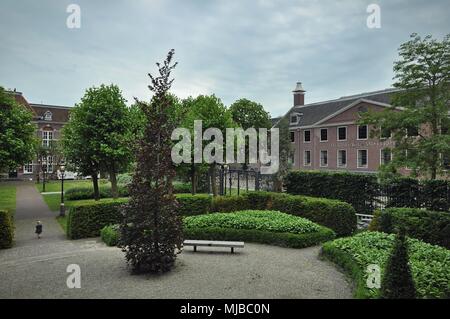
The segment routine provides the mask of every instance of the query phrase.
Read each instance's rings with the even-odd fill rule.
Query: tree
[[[244,98],[236,101],[231,105],[229,109],[231,113],[233,119],[236,124],[241,127],[245,130],[252,127],[257,129],[260,128],[265,128],[270,129],[272,125],[269,113],[265,111],[262,105]]]
[[[226,134],[226,128],[232,128],[236,126],[232,119],[231,113],[225,106],[217,96],[213,95],[206,96],[204,95],[200,95],[195,98],[190,97],[184,101],[187,112],[185,119],[182,124],[184,128],[189,128],[191,132],[191,136],[193,137],[194,123],[195,120],[202,120],[202,135],[208,128],[218,128],[224,137]],[[208,164],[209,168],[210,183],[214,197],[217,196],[216,173],[217,162]],[[196,185],[196,177],[197,173],[200,168],[198,164],[192,163],[191,166],[191,173],[193,185]],[[209,141],[203,141],[204,145],[213,143]],[[225,154],[225,150],[223,150],[223,154]]]
[[[182,244],[182,220],[178,212],[172,184],[175,172],[171,157],[171,150],[172,146],[171,135],[176,124],[173,118],[174,104],[168,93],[173,81],[169,76],[177,63],[172,63],[174,50],[170,50],[163,64],[157,63],[159,76],[155,77],[149,74],[151,81],[150,90],[155,93],[150,103],[136,100],[146,118],[146,126],[139,144],[136,156],[136,168],[130,188],[131,197],[123,211],[124,217],[120,227],[121,237],[119,245],[125,253],[126,259],[134,273],[161,272],[169,271],[174,265],[176,258],[176,248],[180,249]]]
[[[278,172],[274,176],[274,190],[278,192],[282,192],[283,182],[284,179],[287,175],[292,166],[290,160],[293,153],[292,150],[292,145],[290,135],[289,125],[289,121],[287,118],[283,118],[278,124],[277,126],[279,129],[279,168]]]
[[[416,292],[409,264],[408,251],[408,246],[404,232],[405,231],[400,231],[396,236],[393,250],[387,262],[381,286],[382,297],[388,299],[412,299],[416,298]]]
[[[131,158],[130,142],[132,138],[129,111],[126,106],[125,100],[122,96],[120,89],[115,85],[111,85],[107,86],[102,84],[100,87],[93,87],[88,89],[78,105],[74,108],[74,114],[69,121],[69,124],[73,124],[70,129],[72,135],[64,134],[65,139],[76,140],[65,144],[67,146],[79,148],[74,150],[66,149],[68,158],[80,164],[81,160],[91,162],[89,170],[104,171],[108,172],[110,177],[112,194],[114,198],[118,197],[116,174],[120,171],[124,169],[129,165]],[[93,179],[94,185],[98,183],[96,175]]]
[[[432,179],[436,179],[438,175],[444,173],[444,169],[448,169],[448,161],[450,157],[450,35],[446,36],[441,43],[430,36],[423,38],[414,33],[411,40],[401,45],[399,49],[400,60],[394,63],[395,80],[394,87],[401,89],[394,97],[393,106],[381,112],[369,112],[363,115],[361,122],[375,125],[374,136],[388,136],[391,132],[395,143],[393,150],[393,159],[385,171],[392,173],[400,167],[410,167],[415,175],[427,175]]]
[[[35,135],[35,128],[31,122],[32,118],[32,114],[23,106],[18,104],[11,95],[0,86],[0,171],[4,171],[14,169],[23,164],[32,160],[37,142]]]

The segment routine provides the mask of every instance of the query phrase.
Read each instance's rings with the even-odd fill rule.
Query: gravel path
[[[156,276],[132,276],[127,269],[123,254],[119,249],[106,246],[97,239],[70,241],[65,238],[54,217],[55,213],[50,212],[33,185],[22,185],[18,188],[16,218],[16,244],[14,248],[0,251],[0,298],[352,298],[351,287],[343,275],[331,264],[318,258],[319,248],[294,249],[247,243],[245,248],[232,255],[228,250],[215,249],[208,252],[205,248],[194,254],[189,248],[179,255],[175,269],[168,274]],[[68,274],[65,270],[69,264],[78,264],[81,269],[81,289],[67,289],[66,281]],[[34,223],[37,218],[44,222],[44,237],[39,240],[34,237]]]

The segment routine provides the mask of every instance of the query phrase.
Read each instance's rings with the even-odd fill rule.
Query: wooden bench
[[[194,252],[198,251],[197,250],[197,246],[202,247],[226,247],[231,248],[231,253],[234,253],[234,248],[244,248],[244,242],[219,241],[203,240],[185,240],[184,242],[184,246],[193,246],[194,248]]]

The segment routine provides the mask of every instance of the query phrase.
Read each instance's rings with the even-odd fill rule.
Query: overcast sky
[[[134,96],[143,99],[150,99],[148,72],[156,72],[154,62],[162,60],[169,49],[174,48],[179,65],[173,74],[175,78],[173,92],[182,98],[202,94],[216,94],[227,105],[243,96],[261,103],[274,116],[283,115],[292,105],[292,90],[298,80],[304,83],[307,103],[391,87],[392,83],[392,63],[396,58],[399,45],[408,40],[411,33],[430,34],[440,39],[450,31],[450,0],[341,0],[308,0],[286,1],[257,0],[34,0],[0,0],[0,85],[23,92],[29,102],[72,106],[79,101],[85,89],[94,85],[113,83],[119,85],[130,104]],[[81,29],[70,29],[66,27],[67,5],[77,3],[81,9]],[[377,3],[381,9],[381,29],[367,28],[367,5]]]

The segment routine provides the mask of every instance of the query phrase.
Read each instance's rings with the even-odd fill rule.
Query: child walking
[[[37,234],[37,238],[39,239],[42,237],[40,237],[42,232],[43,226],[41,222],[39,221],[37,221],[35,229],[35,233]]]

